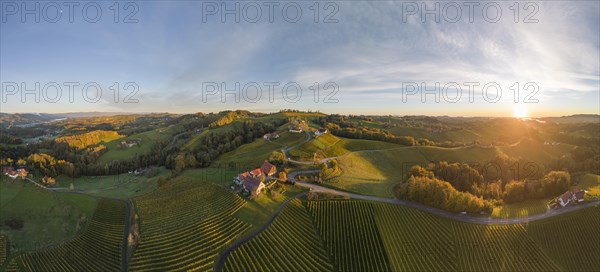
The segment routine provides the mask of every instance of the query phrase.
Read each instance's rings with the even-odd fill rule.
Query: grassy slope
[[[31,250],[43,245],[49,245],[59,243],[68,239],[75,235],[75,228],[78,219],[81,214],[85,214],[89,218],[95,209],[97,201],[92,197],[87,196],[62,193],[54,193],[42,190],[29,184],[24,184],[20,181],[7,181],[3,178],[0,182],[0,197],[2,206],[0,208],[0,222],[12,218],[21,218],[24,222],[24,228],[20,230],[11,230],[5,226],[0,227],[2,234],[6,234],[14,247],[26,250]],[[65,206],[71,206],[70,212],[65,213]],[[63,232],[63,224],[67,225],[66,232]]]
[[[71,178],[64,176],[56,177],[60,188],[69,188],[72,183],[75,190],[81,190],[88,194],[104,197],[119,198],[127,198],[147,193],[157,188],[157,181],[160,176],[168,177],[170,175],[170,171],[163,167],[159,167],[159,172],[156,176],[148,178],[144,176],[138,176],[127,173],[118,175],[100,176],[84,176],[76,178]]]
[[[149,153],[150,151],[157,141],[168,139],[182,128],[176,126],[172,126],[161,133],[159,129],[145,132],[128,136],[128,137],[116,139],[106,143],[105,145],[108,151],[99,158],[97,162],[101,164],[108,163],[112,161],[126,160],[135,156],[136,155],[143,155]],[[133,140],[136,139],[141,139],[141,144],[130,148],[121,148],[120,145],[121,141],[126,140]]]
[[[344,173],[340,176],[331,180],[331,185],[342,189],[364,194],[387,197],[393,197],[393,188],[402,178],[405,173],[414,165],[421,164],[425,164],[431,161],[468,162],[479,162],[489,160],[495,157],[498,152],[494,149],[476,148],[478,147],[459,149],[449,149],[434,147],[406,147],[392,150],[370,151],[357,153],[353,153],[339,159],[339,161]]]

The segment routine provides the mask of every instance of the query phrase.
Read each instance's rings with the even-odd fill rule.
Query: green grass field
[[[317,153],[318,158],[341,156],[354,151],[371,150],[380,150],[398,148],[403,147],[399,145],[385,142],[368,140],[342,138],[329,133],[315,138],[310,141],[303,144],[295,149],[290,151],[289,154],[292,158],[303,161],[312,161],[314,153]]]
[[[368,151],[350,154],[339,159],[338,160],[343,171],[342,175],[333,179],[328,182],[329,185],[342,189],[363,194],[387,197],[393,197],[393,187],[401,181],[403,177],[413,165],[422,165],[434,161],[463,162],[476,162],[490,160],[494,158],[498,153],[495,149],[488,149],[475,147],[465,148],[445,148],[421,146],[417,147],[403,147],[390,150]]]
[[[97,209],[89,220],[88,225],[81,235],[61,245],[49,247],[40,247],[34,252],[18,255],[12,259],[11,264],[27,271],[121,271],[122,249],[124,234],[124,229],[127,215],[125,203],[114,200],[100,200]]]
[[[588,191],[587,194],[592,197],[600,197],[600,177],[599,175],[589,174],[584,174],[580,179],[579,184],[575,187]]]
[[[118,175],[100,176],[84,176],[76,178],[71,178],[63,176],[60,176],[56,178],[59,184],[57,187],[64,188],[69,188],[72,183],[75,190],[82,191],[88,194],[96,196],[114,198],[121,198],[123,199],[132,197],[150,192],[157,188],[157,181],[160,176],[169,177],[171,171],[163,167],[159,167],[157,175],[149,178],[144,176],[135,176],[137,175],[127,173]]]
[[[76,235],[76,227],[78,219],[83,215],[90,217],[95,210],[97,201],[94,197],[64,193],[55,193],[44,190],[30,184],[25,184],[19,180],[8,180],[3,177],[0,181],[0,223],[12,218],[23,220],[23,228],[19,230],[14,230],[3,224],[0,228],[0,234],[5,235],[9,239],[11,246],[19,250],[30,250],[44,246],[54,245],[67,240]]]
[[[169,139],[181,129],[178,125],[164,129],[158,129],[145,132],[128,136],[124,138],[119,138],[106,143],[107,151],[98,159],[97,163],[103,164],[112,162],[113,161],[118,161],[130,159],[138,155],[144,155],[149,153],[154,145],[159,141]],[[141,140],[140,144],[129,148],[127,147],[121,147],[121,141],[125,140]]]

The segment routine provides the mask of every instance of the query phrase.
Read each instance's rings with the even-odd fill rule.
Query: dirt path
[[[220,272],[223,270],[224,265],[227,258],[232,252],[238,248],[258,235],[269,227],[287,204],[293,200],[297,198],[301,197],[307,193],[303,192],[292,197],[286,200],[276,211],[269,220],[253,233],[241,240],[231,245],[223,252],[219,256],[216,264],[215,271]]]
[[[594,206],[600,207],[600,201],[594,201],[574,206],[570,206],[557,209],[551,209],[542,214],[538,214],[526,217],[510,218],[502,218],[478,217],[453,213],[431,207],[418,203],[400,200],[395,198],[389,198],[364,195],[346,192],[309,183],[296,181],[296,185],[311,189],[313,191],[323,192],[333,194],[345,196],[352,199],[372,201],[400,205],[417,209],[446,218],[468,223],[488,225],[498,224],[503,225],[525,223],[556,216]],[[302,171],[292,172],[288,174],[288,179],[293,180],[297,174],[305,174],[318,173],[320,170],[306,170]]]

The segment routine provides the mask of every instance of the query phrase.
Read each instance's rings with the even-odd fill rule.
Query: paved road
[[[567,213],[594,206],[600,207],[600,201],[587,202],[583,204],[555,209],[551,209],[544,213],[526,217],[512,218],[502,218],[478,217],[449,212],[418,203],[400,200],[398,199],[364,195],[346,192],[330,188],[325,187],[315,184],[298,181],[296,181],[296,185],[311,189],[313,191],[323,192],[333,194],[341,195],[353,199],[372,201],[400,205],[417,209],[450,219],[469,223],[489,225],[494,224],[499,224],[504,225],[531,222]],[[293,180],[297,174],[305,174],[318,173],[320,170],[306,170],[302,171],[292,172],[288,174],[288,179]]]
[[[220,254],[216,264],[215,271],[220,272],[222,271],[226,260],[229,255],[235,250],[261,233],[263,231],[269,227],[287,204],[293,200],[302,196],[306,194],[306,192],[303,192],[292,197],[286,200],[277,210],[268,221],[264,224],[258,229],[250,235],[239,241],[229,246],[225,251]]]

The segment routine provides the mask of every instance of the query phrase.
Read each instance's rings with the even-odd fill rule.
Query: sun
[[[527,118],[528,116],[528,111],[526,106],[522,105],[516,105],[513,112],[513,116],[516,118]]]

